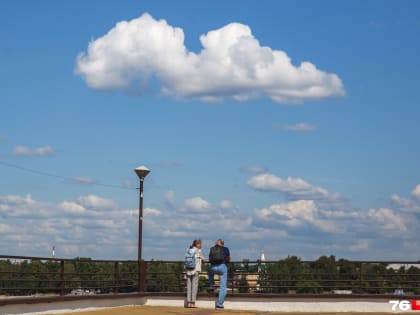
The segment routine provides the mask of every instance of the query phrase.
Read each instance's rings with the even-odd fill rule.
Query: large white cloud
[[[76,63],[76,73],[80,75],[90,87],[103,90],[131,90],[142,92],[157,88],[166,95],[184,98],[196,98],[209,101],[215,101],[231,98],[239,101],[261,96],[267,96],[277,102],[300,102],[307,100],[344,95],[343,83],[337,75],[319,70],[313,63],[305,61],[296,66],[292,64],[291,59],[284,51],[274,50],[269,47],[261,46],[247,25],[232,23],[201,36],[200,41],[203,47],[200,53],[189,52],[184,43],[184,31],[180,28],[171,26],[164,20],[156,20],[147,13],[133,20],[119,22],[105,35],[90,42],[87,51],[79,54]]]

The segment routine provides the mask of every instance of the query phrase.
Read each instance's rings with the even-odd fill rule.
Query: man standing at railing
[[[224,242],[222,239],[218,239],[215,245],[210,249],[209,258],[210,266],[208,274],[210,288],[209,291],[214,293],[214,275],[217,274],[219,275],[219,289],[218,298],[215,305],[215,309],[224,309],[224,301],[227,291],[227,284],[228,270],[226,264],[230,262],[230,252],[228,248],[224,246]]]

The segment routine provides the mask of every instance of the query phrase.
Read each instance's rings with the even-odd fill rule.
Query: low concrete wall
[[[305,298],[272,297],[268,298],[231,297],[228,296],[225,302],[225,309],[238,310],[250,310],[263,312],[308,313],[359,313],[363,314],[372,313],[396,313],[396,311],[392,311],[392,306],[389,302],[391,299],[396,300],[399,298],[347,298],[334,297],[336,298],[319,298],[315,297]],[[111,295],[109,297],[103,296],[97,296],[78,298],[69,298],[63,297],[56,299],[42,299],[34,297],[33,299],[28,298],[24,299],[11,299],[6,303],[0,303],[0,315],[33,314],[56,314],[68,312],[111,307],[140,305],[183,307],[185,302],[183,296],[177,296]],[[198,307],[203,308],[213,309],[215,305],[215,296],[205,295],[207,296],[200,296],[196,304]],[[404,313],[416,314],[420,314],[420,311],[410,311]]]
[[[56,314],[66,312],[81,310],[85,310],[103,308],[131,305],[144,305],[147,301],[147,297],[120,297],[122,298],[98,299],[89,299],[54,301],[50,301],[31,303],[32,302],[20,303],[19,302],[0,306],[0,315],[30,314],[36,313],[37,314]]]

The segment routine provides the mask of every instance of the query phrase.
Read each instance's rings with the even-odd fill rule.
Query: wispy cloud
[[[166,95],[183,98],[195,98],[204,101],[220,101],[228,98],[241,101],[263,96],[268,97],[278,103],[293,103],[344,95],[345,91],[341,80],[337,75],[320,70],[311,62],[305,61],[298,66],[294,66],[286,52],[261,45],[252,33],[249,26],[238,23],[232,23],[203,35],[199,38],[203,48],[197,55],[184,46],[184,33],[181,28],[171,26],[164,20],[156,20],[147,13],[130,21],[121,21],[105,35],[89,43],[87,51],[78,54],[75,72],[82,77],[91,88],[103,90],[122,90],[149,91],[158,83],[160,92]]]
[[[92,185],[96,183],[97,182],[93,179],[86,177],[73,177],[75,178],[70,178],[69,181],[73,183],[87,185]]]
[[[55,153],[52,147],[48,145],[42,147],[34,148],[28,148],[30,147],[20,145],[13,148],[12,154],[16,156],[20,156],[33,157],[37,156],[41,157],[46,156],[50,156],[54,154]]]
[[[159,163],[154,163],[153,166],[157,168],[176,168],[184,166],[179,162],[161,162]]]
[[[278,129],[290,131],[302,132],[306,132],[318,130],[318,126],[312,124],[304,123],[300,123],[296,124],[275,124],[273,127],[273,128]]]
[[[266,173],[268,171],[267,168],[262,167],[258,166],[249,166],[241,168],[241,171],[247,173],[255,174]]]

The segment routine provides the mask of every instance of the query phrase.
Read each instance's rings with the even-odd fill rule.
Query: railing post
[[[230,268],[231,270],[231,293],[234,293],[235,281],[235,279],[234,268]],[[228,274],[229,276],[229,271]]]
[[[61,260],[60,263],[60,290],[60,296],[64,296],[65,294],[65,286],[64,269],[64,260]]]
[[[118,292],[119,276],[119,266],[118,262],[114,262],[114,294],[117,294]]]
[[[138,280],[139,292],[145,292],[146,284],[146,278],[145,280],[146,272],[146,263],[143,259],[142,261],[139,261],[139,264],[138,269],[139,267]]]

